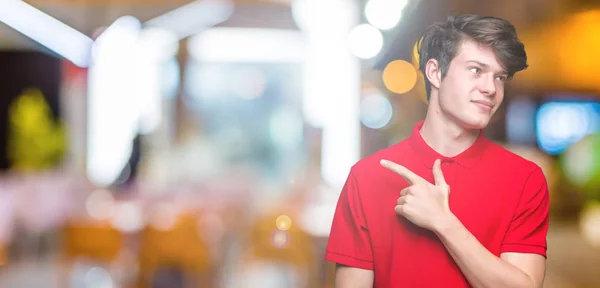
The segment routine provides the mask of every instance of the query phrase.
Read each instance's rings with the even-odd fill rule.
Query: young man
[[[546,242],[549,200],[545,177],[538,166],[489,141],[481,131],[502,103],[506,81],[517,72],[526,68],[526,54],[513,26],[503,19],[473,15],[460,15],[429,27],[424,34],[419,47],[421,72],[425,75],[429,101],[426,119],[415,126],[409,138],[360,161],[353,166],[338,202],[325,258],[337,263],[336,284],[338,288],[365,287],[542,287],[545,272]]]

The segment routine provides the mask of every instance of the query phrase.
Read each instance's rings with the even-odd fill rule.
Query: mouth
[[[472,100],[471,102],[475,104],[479,107],[486,111],[491,111],[494,107],[495,105],[492,103],[488,101],[482,100]]]

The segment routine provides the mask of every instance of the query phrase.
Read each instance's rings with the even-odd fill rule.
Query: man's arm
[[[335,283],[335,288],[372,288],[374,283],[374,273],[372,270],[368,270],[336,264],[336,268]]]
[[[326,260],[336,263],[335,282],[335,288],[372,288],[374,283],[374,269],[369,231],[360,196],[358,182],[351,172],[340,194],[331,229],[325,255]]]
[[[502,253],[500,257],[495,256],[484,247],[464,226],[456,217],[452,217],[447,222],[434,231],[445,246],[467,279],[474,288],[485,287],[523,287],[540,288],[542,287],[545,274],[545,257],[537,254],[517,253]]]

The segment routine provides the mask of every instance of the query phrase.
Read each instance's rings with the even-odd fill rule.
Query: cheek
[[[463,81],[458,81],[455,83],[453,88],[455,92],[460,99],[469,99],[472,95],[478,91],[479,84],[476,79],[473,79],[469,77],[465,76],[462,80]]]
[[[440,86],[440,90],[444,90],[445,94],[449,96],[455,100],[468,98],[472,91],[476,90],[477,86],[475,82],[466,75],[448,75],[444,80]]]
[[[445,91],[448,93],[441,95],[439,103],[442,111],[448,114],[456,115],[460,113],[465,110],[465,101],[461,100],[464,99],[463,94],[456,90]]]
[[[498,106],[503,102],[504,98],[504,87],[503,85],[499,87],[498,87],[496,91],[496,101],[498,105]]]
[[[478,91],[478,87],[476,79],[472,79],[472,75],[455,73],[451,74],[449,73],[441,84],[440,87],[440,104],[444,106],[445,108],[454,110],[457,109],[464,109],[468,105],[472,95]],[[457,113],[461,111],[453,111]]]

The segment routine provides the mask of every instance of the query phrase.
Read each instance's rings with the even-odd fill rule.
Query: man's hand
[[[416,225],[435,232],[446,221],[451,218],[452,214],[449,207],[449,201],[450,187],[446,182],[442,172],[440,159],[434,161],[433,170],[435,185],[417,175],[405,167],[387,160],[382,160],[381,165],[404,178],[408,182],[410,186],[400,191],[400,196],[395,207],[396,213],[404,217]]]
[[[382,160],[381,165],[401,176],[408,182],[410,186],[402,190],[395,211],[413,223],[423,228],[430,230],[436,234],[468,280],[472,287],[542,287],[545,268],[545,257],[541,255],[522,253],[502,253],[500,258],[493,254],[477,240],[450,210],[449,205],[450,188],[446,182],[442,173],[440,160],[434,161],[433,172],[435,184],[432,184],[406,168],[390,161]],[[545,194],[548,190],[542,190]]]

